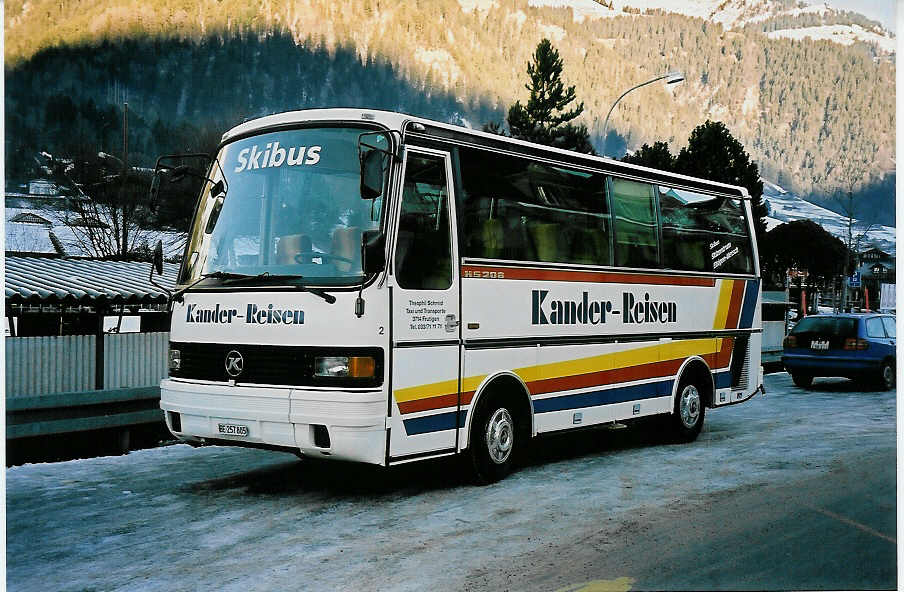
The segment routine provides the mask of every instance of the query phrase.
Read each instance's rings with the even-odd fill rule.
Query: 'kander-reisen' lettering
[[[247,304],[244,316],[239,316],[239,309],[222,307],[218,303],[212,308],[202,308],[195,304],[189,304],[186,308],[186,323],[223,324],[231,324],[235,318],[243,319],[246,324],[276,324],[297,325],[304,324],[304,311],[299,309],[279,309],[270,304],[265,307],[254,304]]]
[[[629,292],[623,292],[623,311],[615,310],[611,300],[592,300],[588,292],[583,291],[579,300],[549,299],[549,290],[531,290],[532,314],[531,324],[536,325],[594,325],[605,324],[608,319],[618,319],[620,314],[624,324],[659,323],[677,323],[677,304],[673,301],[652,301],[649,294],[645,293],[642,299]]]
[[[320,160],[321,145],[308,147],[303,146],[286,148],[280,147],[279,141],[268,143],[262,150],[256,145],[241,150],[237,157],[238,163],[233,172],[237,173],[247,170],[279,167],[283,165],[294,166],[304,165],[311,166],[316,165]]]

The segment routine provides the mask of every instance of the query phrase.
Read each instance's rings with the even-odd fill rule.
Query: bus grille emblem
[[[244,363],[243,356],[237,350],[232,350],[226,355],[225,364],[226,371],[229,376],[236,377],[242,373]]]

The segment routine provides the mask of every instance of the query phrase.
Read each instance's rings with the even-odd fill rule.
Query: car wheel
[[[491,400],[480,408],[474,418],[469,447],[474,476],[479,483],[490,483],[498,481],[511,472],[520,449],[523,444],[520,432],[516,423],[516,414],[505,403],[497,403]]]
[[[702,429],[705,413],[705,404],[703,396],[704,389],[691,378],[683,378],[679,385],[675,403],[674,412],[670,418],[672,439],[677,442],[690,442],[696,439]]]
[[[896,379],[896,372],[894,362],[887,360],[882,363],[880,367],[879,374],[877,378],[877,386],[884,391],[890,390],[894,388]]]
[[[791,373],[792,380],[795,385],[801,388],[808,388],[812,385],[813,377],[810,375],[798,373]]]

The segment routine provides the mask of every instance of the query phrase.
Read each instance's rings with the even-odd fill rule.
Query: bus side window
[[[500,154],[472,148],[461,148],[458,153],[463,189],[459,206],[459,221],[463,256],[470,257],[600,265],[611,265],[609,248],[610,218],[604,192],[605,177],[599,173],[533,161],[528,158]]]
[[[658,228],[656,214],[654,186],[650,184],[611,178],[611,192],[613,213],[615,217],[616,240],[615,249],[615,265],[625,267],[648,268],[659,268]]]
[[[662,226],[664,267],[674,269],[697,271],[711,271],[727,273],[750,273],[752,269],[752,254],[743,207],[739,200],[722,196],[714,196],[681,189],[659,186]]]
[[[451,237],[448,196],[445,172],[445,162],[443,158],[412,153],[407,160],[396,250],[396,274],[400,287],[408,289],[439,290],[450,288],[452,281]]]

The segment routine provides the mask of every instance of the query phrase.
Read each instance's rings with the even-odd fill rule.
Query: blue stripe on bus
[[[405,420],[403,422],[407,435],[415,435],[453,429],[456,427],[456,411]],[[463,410],[458,412],[458,427],[464,427],[467,411]]]
[[[759,288],[759,280],[750,280],[746,282],[746,288],[741,316],[739,324],[739,328],[748,328],[752,327],[753,320],[756,307]]]
[[[719,372],[714,374],[715,389],[727,388],[731,386],[731,371],[725,371],[723,372]]]
[[[535,413],[542,413],[572,409],[576,409],[645,399],[671,395],[674,380],[615,388],[537,400],[533,401]]]
[[[671,395],[675,380],[656,382],[542,399],[533,400],[534,413],[542,413],[599,406]],[[457,412],[453,411],[422,417],[404,420],[403,424],[408,435],[416,435],[465,427],[467,411],[462,410]],[[731,371],[714,373],[715,388],[719,389],[731,387]],[[456,414],[458,418],[458,424],[456,427]]]

